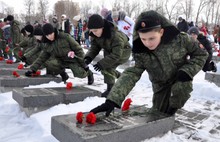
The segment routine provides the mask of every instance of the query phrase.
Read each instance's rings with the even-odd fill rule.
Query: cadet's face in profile
[[[103,32],[103,28],[98,28],[100,29],[90,29],[90,33],[91,31],[95,36],[100,37],[101,37],[101,36]]]
[[[143,44],[150,50],[155,50],[157,48],[161,41],[161,37],[163,36],[164,30],[165,29],[161,29],[158,31],[151,31],[144,33],[139,32],[139,36]]]
[[[46,38],[51,41],[55,40],[54,39],[54,32],[48,35],[46,35]]]

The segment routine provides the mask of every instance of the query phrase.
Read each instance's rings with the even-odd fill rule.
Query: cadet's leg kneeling
[[[183,107],[186,102],[190,97],[190,93],[192,92],[192,82],[176,82],[172,87],[171,92],[171,96],[169,100],[170,106],[170,107],[174,108],[178,108],[178,109]]]

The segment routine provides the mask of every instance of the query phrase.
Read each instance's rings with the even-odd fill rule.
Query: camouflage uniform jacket
[[[122,60],[123,61],[129,58],[131,53],[131,49],[130,45],[128,41],[128,37],[123,33],[120,31],[118,31],[117,27],[112,23],[109,22],[105,20],[105,23],[103,33],[101,37],[100,38],[95,36],[91,33],[90,34],[92,38],[91,43],[91,47],[87,53],[86,52],[85,58],[88,57],[92,58],[93,59],[97,56],[102,49],[104,50],[104,58],[99,61],[99,63],[102,67],[104,69],[109,68],[116,63],[121,61]]]
[[[62,64],[62,62],[69,63],[78,63],[82,65],[84,64],[83,57],[84,59],[84,54],[83,50],[79,44],[68,34],[67,33],[59,32],[55,31],[55,40],[51,42],[51,41],[47,40],[43,50],[37,59],[32,65],[30,68],[34,71],[38,70],[41,65],[48,59],[52,56],[61,61]],[[74,58],[70,58],[68,57],[68,53],[69,51],[73,51],[75,52],[75,56]]]
[[[29,51],[23,55],[27,58],[29,58],[37,54],[41,54],[39,53],[43,50],[44,46],[43,48],[44,44],[40,42],[37,42],[37,43],[34,48]]]
[[[198,47],[198,43],[191,38],[187,35],[183,33],[179,33],[175,26],[174,26],[167,20],[161,17],[162,21],[162,28],[164,28],[164,36],[161,42],[155,50],[148,50],[148,48],[144,46],[139,37],[136,30],[135,32],[133,44],[133,54],[135,62],[135,66],[125,69],[125,70],[112,89],[107,99],[111,100],[120,106],[126,97],[135,85],[138,80],[140,79],[143,72],[146,71],[148,72],[150,81],[152,82],[153,87],[153,91],[158,91],[162,86],[166,86],[171,85],[175,83],[177,74],[179,70],[181,70],[188,74],[192,79],[202,68],[206,60],[208,55],[205,51]],[[149,12],[146,14],[154,14],[154,12]],[[145,15],[141,15],[140,18]],[[169,33],[170,30],[173,33]],[[156,86],[159,88],[154,88]],[[164,38],[166,41],[165,43]]]
[[[19,47],[24,48],[25,51],[26,49],[35,47],[37,41],[36,40],[34,36],[30,36],[25,38],[19,43]]]
[[[13,45],[15,48],[15,44],[20,42],[21,40],[21,35],[19,26],[19,22],[15,20],[13,22],[12,20],[11,27],[11,36]]]

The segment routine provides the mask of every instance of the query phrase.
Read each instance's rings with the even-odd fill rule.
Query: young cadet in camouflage
[[[11,47],[9,48],[13,49],[17,43],[18,44],[21,40],[21,35],[19,25],[20,25],[18,21],[13,19],[15,18],[11,15],[8,15],[7,18],[7,23],[11,25],[10,34],[12,42]]]
[[[191,37],[184,33],[180,33],[180,31],[172,24],[166,18],[154,11],[149,11],[141,13],[136,22],[134,32],[133,49],[133,54],[135,62],[134,67],[130,67],[126,69],[113,87],[110,92],[105,103],[91,110],[91,112],[97,113],[102,111],[106,112],[106,116],[109,116],[112,111],[115,107],[120,108],[121,104],[140,78],[143,72],[146,71],[148,72],[150,81],[152,82],[153,96],[153,105],[151,109],[152,111],[165,113],[171,115],[175,114],[178,109],[184,106],[185,102],[190,98],[190,93],[192,90],[192,82],[193,78],[202,68],[208,56],[207,52],[198,47],[198,43],[195,42]]]
[[[36,46],[29,51],[24,54],[21,58],[22,62],[23,62],[27,63],[25,65],[26,67],[34,63],[34,62],[38,57],[43,49],[45,45],[42,40],[43,38],[43,32],[41,27],[37,27],[36,29],[35,27],[33,34],[37,41],[37,42]],[[61,68],[62,68],[59,64],[58,60],[54,57],[50,57],[46,62],[42,64],[40,68],[45,68],[46,66],[46,74],[49,75],[58,75],[59,73],[62,75],[64,74],[65,76],[65,68],[62,69],[64,70],[60,73],[60,67]],[[66,81],[65,79],[62,81]]]
[[[103,19],[100,15],[96,14],[93,14],[89,19],[88,23],[88,27],[90,31],[90,36],[92,37],[91,42],[91,47],[88,51],[85,56],[85,62],[86,64],[90,64],[94,58],[98,55],[101,50],[103,49],[104,54],[104,58],[103,58],[94,65],[94,69],[97,71],[101,71],[101,72],[104,76],[104,81],[107,85],[107,91],[103,92],[101,96],[106,98],[115,82],[115,78],[117,78],[120,76],[120,72],[119,72],[115,69],[120,65],[128,61],[129,58],[131,54],[131,48],[128,41],[129,40],[127,36],[124,33],[120,32],[114,24]]]
[[[34,37],[33,33],[34,29],[32,25],[27,25],[24,27],[27,37],[25,38],[23,38],[23,40],[17,44],[15,44],[16,46],[13,50],[14,56],[16,59],[15,63],[16,62],[19,62],[21,58],[21,56],[35,47],[37,43],[36,39]]]
[[[32,76],[32,74],[36,72],[41,66],[44,63],[51,57],[55,57],[57,60],[54,61],[58,61],[59,65],[61,68],[54,72],[62,72],[64,68],[70,68],[72,71],[74,76],[76,77],[83,78],[88,77],[88,84],[91,85],[94,81],[93,74],[89,69],[84,62],[84,53],[82,47],[68,34],[63,32],[59,32],[55,29],[53,27],[51,24],[48,23],[43,26],[43,32],[45,36],[46,37],[44,41],[46,45],[41,53],[34,63],[30,66],[31,72],[30,70],[25,73],[26,76]],[[64,82],[68,79],[68,75],[64,72],[66,74],[60,74],[63,80],[65,80]]]

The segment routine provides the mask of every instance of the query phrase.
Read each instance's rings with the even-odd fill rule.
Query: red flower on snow
[[[66,89],[72,89],[72,85],[73,87],[72,82],[67,82],[66,87]]]
[[[42,71],[36,71],[36,73],[34,73],[33,72],[32,77],[40,76],[41,72]]]
[[[19,69],[23,69],[24,67],[24,65],[23,64],[19,64],[17,68]]]
[[[82,112],[78,112],[76,116],[76,119],[78,123],[82,123],[83,121],[83,113]]]
[[[89,112],[91,113],[87,114],[86,118],[86,122],[90,124],[95,124],[96,122],[96,116],[93,112]]]
[[[124,111],[129,110],[130,106],[130,105],[132,101],[129,97],[128,99],[126,99],[122,107],[122,111]]]
[[[16,71],[13,71],[12,75],[13,73],[13,76],[17,77],[21,77],[20,76]]]

